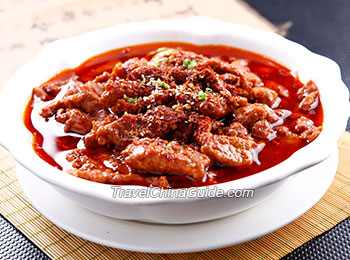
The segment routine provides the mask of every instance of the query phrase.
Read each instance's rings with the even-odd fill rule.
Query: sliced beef
[[[252,128],[251,131],[252,136],[256,137],[257,138],[269,141],[273,140],[277,135],[276,136],[276,131],[273,130],[270,123],[265,119],[261,120],[260,120],[255,123]]]
[[[220,105],[220,103],[224,104],[226,109],[222,110],[227,113],[222,113],[222,116],[225,115],[235,108],[240,107],[238,106],[246,105],[248,101],[247,97],[249,92],[247,89],[243,89],[226,83],[225,79],[228,76],[223,76],[216,73],[212,70],[206,68],[203,72],[203,77],[207,83],[208,86],[220,95],[220,96],[216,96],[214,100]],[[239,77],[236,83],[239,85],[240,79]],[[245,95],[246,96],[242,96],[242,94]],[[233,74],[229,74],[233,76]],[[225,103],[222,102],[225,101]],[[221,96],[221,100],[220,99]]]
[[[100,103],[107,107],[111,107],[120,99],[125,99],[126,97],[132,99],[136,98],[150,95],[154,89],[154,85],[147,85],[136,81],[122,80],[116,80],[114,81],[110,81],[104,84],[104,91],[101,96]]]
[[[284,137],[284,141],[285,140],[288,142],[298,142],[299,138],[300,137],[296,134],[290,131],[288,127],[286,126],[278,126],[274,128],[279,136]]]
[[[143,58],[139,59],[138,57],[134,58],[131,58],[121,64],[122,69],[125,75],[127,77],[129,73],[136,69],[140,67],[146,67],[148,66],[148,62],[147,59]],[[120,72],[121,68],[118,68],[117,64],[113,71],[114,74],[117,70],[119,70]]]
[[[229,73],[239,77],[241,79],[240,80],[236,82],[239,83],[239,86],[244,89],[248,89],[254,86],[255,85],[261,85],[261,79],[255,74],[251,72],[247,66],[247,63],[243,60],[236,60],[231,63],[224,62],[218,59],[212,58],[204,62],[204,64],[210,67],[216,72],[220,74]]]
[[[297,119],[296,119],[292,125],[291,129],[287,129],[289,128],[285,126],[279,126],[274,128],[277,130],[278,134],[291,140],[295,140],[297,139],[304,140],[307,142],[311,142],[318,137],[320,133],[322,130],[322,126],[314,126],[314,122],[304,116],[302,116]]]
[[[240,137],[241,138],[247,139],[251,138],[249,134],[247,129],[240,123],[236,122],[234,122],[229,125],[229,126],[224,128],[223,133],[224,134],[228,136]]]
[[[107,119],[100,122],[98,121],[93,122],[93,127],[90,133],[87,134],[84,139],[84,143],[86,147],[110,146],[114,146],[118,148],[122,148],[126,147],[130,143],[131,143],[134,137],[133,136],[134,131],[136,131],[134,127],[138,125],[138,121],[137,116],[133,115],[126,115],[119,119],[111,122]]]
[[[213,129],[214,124],[213,120],[209,117],[201,115],[196,114],[192,114],[189,119],[194,125],[196,130],[195,130],[194,134],[194,138],[195,142],[199,145],[202,145],[205,141],[207,139],[207,135],[209,132],[210,134]]]
[[[113,145],[117,148],[123,149],[135,139],[146,137],[164,137],[169,133],[177,129],[178,126],[187,118],[182,110],[175,110],[171,108],[163,106],[159,106],[143,114],[136,115],[126,114],[116,120],[111,122],[110,120],[99,122],[94,122],[92,131],[85,136],[85,145],[88,147],[105,146],[109,146]]]
[[[41,100],[46,101],[50,100],[56,97],[57,95],[61,90],[61,86],[67,84],[68,80],[65,80],[61,81],[55,81],[47,83],[44,84],[39,87],[34,88],[33,91],[34,95],[40,98]]]
[[[108,81],[115,80],[115,78],[111,75],[112,74],[106,71],[103,72],[103,73],[95,77],[92,81],[95,83],[106,83]]]
[[[95,112],[100,109],[99,101],[99,97],[102,93],[104,89],[102,85],[98,83],[90,82],[83,84],[83,83],[73,79],[71,79],[66,85],[61,86],[62,90],[50,104],[42,109],[41,116],[46,117],[50,117],[54,115],[58,109],[63,108],[78,108],[87,113],[91,114]]]
[[[268,122],[273,123],[277,122],[280,118],[276,112],[268,106],[265,104],[256,103],[252,104],[249,104],[245,106],[241,107],[234,111],[235,117],[235,121],[240,123],[244,126],[250,128],[258,121],[264,119],[266,119]]]
[[[100,103],[104,106],[108,108],[114,113],[119,116],[120,116],[126,112],[136,114],[146,110],[151,107],[159,105],[166,104],[170,101],[171,92],[167,89],[171,87],[165,82],[159,79],[155,80],[153,77],[152,79],[141,81],[120,80],[109,82],[105,85],[105,90],[102,95],[100,99]]]
[[[162,67],[150,66],[141,66],[137,68],[136,68],[129,72],[128,77],[127,75],[128,79],[133,80],[143,80],[148,77],[152,77],[155,79],[167,80],[166,79],[166,69]]]
[[[321,125],[320,127],[318,127],[314,126],[314,122],[311,120],[303,116],[302,116],[296,120],[294,128],[294,132],[298,134],[299,134],[300,138],[308,141],[309,142],[313,141],[320,133],[322,129]]]
[[[223,165],[235,167],[245,165],[249,165],[256,161],[256,150],[259,146],[254,141],[232,136],[218,135],[214,135],[210,133],[207,133],[203,136],[202,141],[201,152],[205,154],[215,161]]]
[[[322,130],[322,126],[317,126],[319,127],[313,126],[312,126],[300,134],[300,138],[306,140],[307,142],[311,142],[318,137]]]
[[[172,135],[172,139],[177,141],[181,144],[187,144],[190,142],[195,130],[195,124],[187,119],[183,120],[185,121],[182,121],[177,124],[177,128],[168,135]]]
[[[177,141],[170,142],[160,139],[153,139],[145,138],[135,141],[129,145],[122,153],[125,158],[125,162],[132,168],[138,170],[150,172],[154,172],[178,175],[186,175],[191,176],[196,179],[203,178],[206,173],[206,168],[210,163],[210,159],[205,155],[189,147],[183,147]]]
[[[227,166],[239,166],[252,164],[255,159],[257,162],[257,153],[259,145],[255,143],[248,133],[246,128],[241,124],[236,122],[231,124],[230,126],[219,131],[229,135],[221,135],[212,134],[214,123],[211,118],[203,116],[192,116],[191,118],[196,124],[197,128],[194,134],[194,137],[197,143],[201,148],[201,152],[207,155],[214,161]],[[230,133],[233,136],[229,136]]]
[[[229,73],[225,73],[220,75],[221,79],[226,83],[227,83],[231,85],[237,85],[240,80],[240,78],[236,75]]]
[[[235,108],[247,105],[248,103],[248,99],[245,97],[241,97],[243,96],[235,95],[237,96],[232,96],[228,99],[227,103],[231,106],[229,107]]]
[[[96,182],[123,185],[132,184],[137,184],[158,187],[168,188],[169,186],[166,176],[153,177],[145,177],[130,170],[121,159],[110,154],[110,152],[100,151],[97,156],[86,155],[86,149],[76,149],[67,155],[67,160],[72,163],[73,170],[68,170],[68,173],[74,176]],[[105,165],[111,166],[109,168]]]
[[[278,96],[277,92],[271,89],[264,87],[256,87],[252,89],[251,92],[254,98],[256,98],[260,103],[267,104],[269,107],[274,108],[278,107],[279,104],[281,100]]]
[[[90,132],[92,125],[93,118],[87,114],[78,109],[74,108],[72,109],[59,109],[57,112],[56,116],[56,120],[61,123],[65,124],[64,131],[67,132],[73,132],[84,135]]]
[[[161,137],[166,135],[171,132],[176,130],[179,125],[187,119],[187,117],[183,110],[179,109],[175,110],[169,107],[163,106],[158,106],[153,109],[146,112],[142,119],[143,123],[147,128],[150,134],[156,137]]]
[[[287,98],[291,97],[290,96],[289,90],[283,86],[278,84],[273,81],[269,80],[265,80],[264,85],[266,87],[275,91],[280,96]]]
[[[299,103],[299,107],[302,111],[309,112],[317,107],[319,102],[319,92],[317,87],[313,81],[309,81],[308,83],[298,90],[298,97],[301,102]]]
[[[190,70],[184,70],[180,68],[177,67],[171,68],[169,76],[173,78],[174,78],[175,83],[179,85],[183,84],[188,81],[196,74],[194,71]]]
[[[294,128],[294,132],[299,134],[303,132],[309,128],[314,125],[313,121],[309,119],[304,116],[300,116],[295,122]]]
[[[217,93],[209,93],[201,92],[204,97],[202,98],[205,100],[201,100],[193,106],[194,110],[197,111],[202,114],[210,117],[214,119],[216,119],[224,117],[229,111],[226,101],[226,99],[219,94]]]
[[[123,65],[125,63],[119,62],[117,62],[114,67],[111,73],[111,78],[112,80],[119,79],[125,79],[127,75],[127,72]]]
[[[134,100],[133,102],[128,101],[124,99],[120,99],[116,101],[110,109],[115,115],[120,116],[121,116],[126,113],[137,114],[141,112],[143,110],[148,106],[149,106],[149,102],[147,102],[143,99],[138,100]]]
[[[203,70],[202,71],[202,75],[200,75],[200,78],[204,78],[202,79],[205,80],[206,84],[216,92],[220,93],[223,97],[227,98],[231,97],[232,93],[229,90],[230,86],[225,82],[222,76],[214,72],[214,70],[206,68]]]

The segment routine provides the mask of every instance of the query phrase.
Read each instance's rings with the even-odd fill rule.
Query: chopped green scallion
[[[188,59],[186,59],[183,61],[183,65],[186,67],[192,62]]]
[[[125,99],[126,101],[130,103],[134,103],[139,100],[143,98],[141,97],[135,98],[131,98],[126,96]]]
[[[201,91],[198,93],[198,99],[201,100],[205,100],[207,98],[207,94],[205,92]]]
[[[194,60],[192,61],[191,62],[187,67],[189,69],[193,70],[195,66],[199,65],[196,63],[198,62]]]
[[[191,69],[195,69],[193,68],[198,65],[197,61],[196,60],[192,60],[186,59],[183,61],[183,65],[187,68],[193,70]]]
[[[170,85],[165,82],[160,80],[159,78],[156,82],[157,84],[165,89],[169,89],[170,87]]]
[[[167,144],[167,149],[172,150],[172,141]]]

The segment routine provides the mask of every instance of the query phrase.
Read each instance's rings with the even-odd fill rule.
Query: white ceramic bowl
[[[337,64],[328,58],[315,54],[298,44],[290,41],[276,34],[262,31],[245,26],[226,23],[206,17],[193,17],[174,21],[155,21],[125,24],[91,32],[75,37],[56,41],[48,45],[10,79],[4,88],[0,98],[0,109],[2,124],[0,128],[1,144],[6,147],[18,162],[37,176],[49,183],[60,192],[82,206],[102,214],[117,218],[140,220],[161,223],[188,223],[208,220],[226,216],[239,212],[260,203],[285,183],[288,177],[327,158],[331,153],[335,143],[344,130],[350,109],[348,91],[341,79],[340,70]],[[297,72],[303,83],[311,79],[319,86],[321,100],[324,110],[324,129],[316,140],[298,151],[285,161],[267,170],[245,178],[212,186],[227,192],[233,189],[255,189],[254,198],[221,198],[217,197],[199,198],[137,198],[125,199],[112,197],[113,190],[110,185],[97,183],[74,177],[51,166],[39,158],[32,149],[32,136],[23,123],[23,112],[31,94],[32,88],[38,86],[63,69],[76,67],[88,58],[106,51],[127,46],[161,41],[186,42],[201,45],[214,44],[232,46],[261,54],[274,60]],[[135,189],[149,189],[145,187],[131,186]]]

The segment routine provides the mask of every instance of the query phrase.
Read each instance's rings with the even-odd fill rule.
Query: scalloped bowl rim
[[[45,181],[61,188],[90,197],[99,198],[113,203],[130,204],[155,204],[183,202],[188,202],[199,199],[151,198],[134,198],[130,199],[112,198],[111,193],[111,185],[92,182],[69,175],[46,163],[36,155],[32,147],[32,135],[25,127],[23,123],[23,113],[30,96],[32,88],[41,84],[63,69],[76,67],[89,58],[96,55],[110,50],[128,46],[152,42],[187,42],[200,45],[214,44],[231,46],[261,54],[289,68],[298,73],[300,80],[304,83],[311,79],[317,84],[320,90],[320,96],[324,111],[324,128],[320,135],[311,143],[297,151],[289,158],[273,167],[253,175],[241,179],[214,185],[226,192],[230,189],[254,189],[280,181],[301,170],[311,166],[325,159],[331,154],[334,144],[343,132],[345,128],[350,109],[348,90],[342,81],[339,66],[330,59],[312,52],[300,45],[272,32],[268,32],[237,24],[228,23],[206,17],[191,17],[177,20],[157,20],[144,22],[123,24],[90,32],[77,36],[55,41],[47,45],[30,61],[21,68],[7,83],[0,94],[0,112],[3,122],[11,122],[0,128],[0,143],[9,150],[16,160],[23,166]],[[125,188],[145,189],[148,187],[136,186],[121,186]],[[198,189],[206,189],[205,186]]]

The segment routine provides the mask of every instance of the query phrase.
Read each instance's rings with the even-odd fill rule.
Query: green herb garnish
[[[172,107],[173,109],[177,109],[179,106],[179,104],[174,105]]]
[[[188,59],[186,59],[183,61],[183,65],[186,67],[192,62]]]
[[[165,89],[169,89],[170,87],[170,85],[165,82],[160,80],[159,78],[156,82],[157,84]]]
[[[173,142],[172,141],[168,143],[166,147],[168,148],[166,149],[172,150],[172,144]]]
[[[205,91],[206,92],[212,93],[214,91],[210,88],[206,88]]]
[[[126,101],[130,103],[134,103],[139,100],[143,98],[141,97],[135,98],[131,98],[126,96],[125,99]]]
[[[195,69],[193,68],[199,64],[196,63],[198,62],[194,60],[190,62],[192,63],[188,65],[187,68],[193,70],[191,69]]]
[[[198,99],[201,100],[205,100],[207,98],[207,94],[205,92],[201,91],[198,93]]]
[[[197,61],[196,60],[192,60],[186,59],[183,61],[183,65],[187,68],[193,70],[191,69],[195,69],[193,68],[198,65]]]

